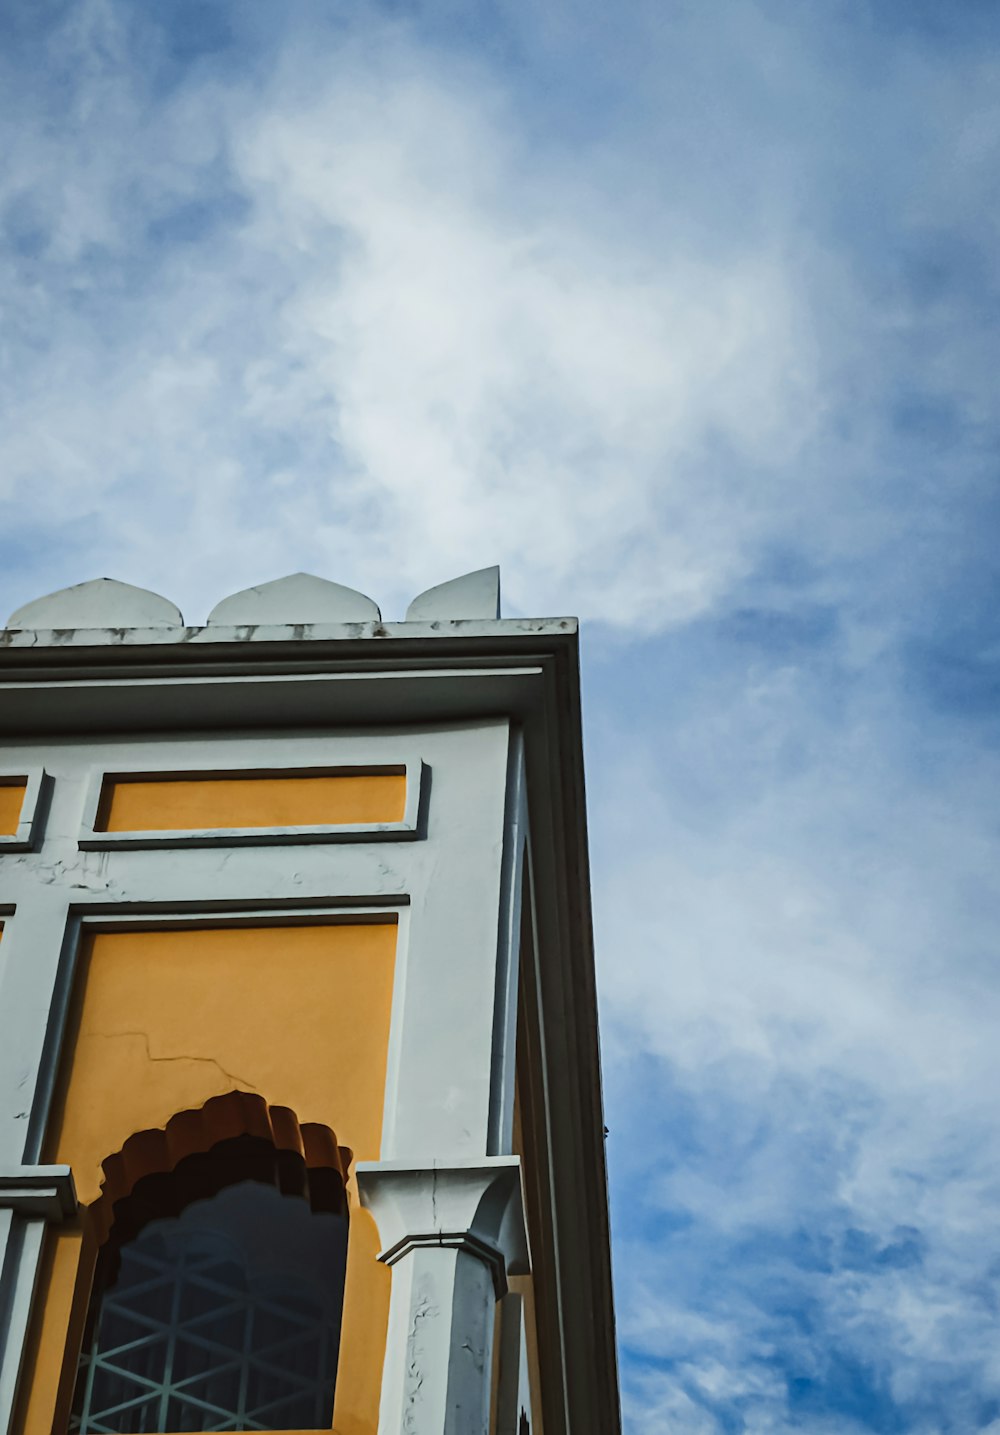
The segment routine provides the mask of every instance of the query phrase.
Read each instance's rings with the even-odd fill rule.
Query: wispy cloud
[[[994,791],[998,765],[977,722],[956,727],[926,711],[919,726],[893,672],[856,674],[836,639],[821,660],[812,646],[794,657],[738,643],[718,631],[675,638],[646,665],[679,681],[659,684],[662,728],[618,698],[600,714],[597,772],[599,932],[612,1102],[622,1330],[634,1406],[683,1430],[973,1430],[988,1427],[998,1384],[991,1329],[1000,1295],[996,1211],[1000,1190],[1000,1147],[991,1095],[998,1081],[996,933],[1000,919]],[[609,693],[625,658],[605,655]]]
[[[514,604],[539,609],[566,604],[653,629],[708,609],[756,566],[762,545],[806,520],[822,486],[804,475],[827,408],[806,274],[787,262],[783,237],[751,232],[706,248],[690,221],[666,230],[670,214],[635,193],[592,139],[593,164],[556,137],[538,147],[503,77],[421,46],[410,29],[384,24],[331,38],[321,66],[294,37],[267,75],[196,70],[161,97],[138,61],[147,32],[106,4],[82,5],[50,42],[71,90],[58,115],[24,116],[14,84],[7,126],[20,135],[5,198],[13,327],[23,338],[9,376],[5,487],[23,514],[88,523],[87,555],[112,555],[167,579],[163,534],[194,534],[212,549],[215,581],[249,581],[304,533],[319,565],[392,585],[392,598],[442,572],[500,556]],[[207,602],[198,570],[181,559],[174,578]],[[358,547],[358,535],[374,529],[388,561]],[[151,505],[159,539],[147,539]]]

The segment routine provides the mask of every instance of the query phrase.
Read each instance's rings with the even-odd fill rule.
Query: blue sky
[[[302,567],[370,592],[393,618],[422,587],[499,560],[507,613],[580,613],[624,1402],[629,1435],[966,1435],[1000,1431],[1000,1280],[998,691],[1000,686],[996,373],[1000,367],[1000,9],[985,0],[660,0],[347,4],[216,0],[8,0],[0,30],[0,607],[103,573],[166,592],[194,623],[225,593]]]

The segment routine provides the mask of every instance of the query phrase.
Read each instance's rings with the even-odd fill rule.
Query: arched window
[[[261,1098],[234,1093],[174,1118],[163,1131],[141,1133],[105,1164],[103,1195],[91,1213],[100,1244],[69,1429],[80,1434],[331,1428],[348,1241],[344,1183],[349,1154],[325,1127],[299,1124],[287,1108],[268,1108]]]

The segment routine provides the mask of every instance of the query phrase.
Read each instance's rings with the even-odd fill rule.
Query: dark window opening
[[[307,1171],[303,1160],[255,1138],[241,1136],[180,1162],[173,1172],[145,1176],[115,1209],[115,1223],[99,1257],[70,1421],[70,1431],[130,1433],[331,1428],[346,1264],[347,1218],[342,1184],[324,1179],[328,1173]]]

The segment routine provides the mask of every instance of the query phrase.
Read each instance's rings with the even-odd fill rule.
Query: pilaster
[[[375,1218],[384,1247],[378,1258],[394,1268],[379,1425],[380,1435],[489,1435],[495,1303],[507,1290],[507,1275],[524,1273],[529,1267],[522,1198],[520,1163],[518,1157],[496,1157],[462,1163],[430,1161],[419,1164],[395,1162],[360,1163],[356,1169],[361,1200]]]
[[[77,1203],[71,1171],[67,1166],[19,1166],[0,1170],[0,1432],[9,1428],[27,1333],[32,1300],[37,1279],[46,1222],[64,1220],[75,1212]]]

